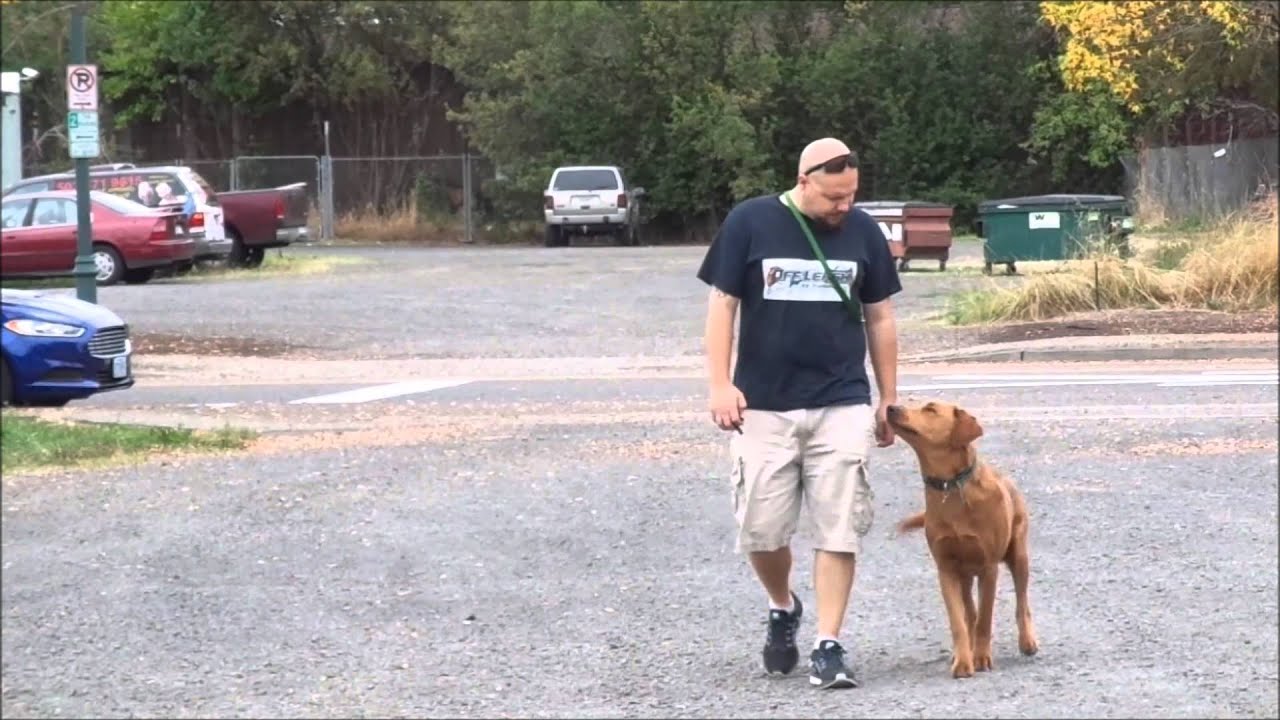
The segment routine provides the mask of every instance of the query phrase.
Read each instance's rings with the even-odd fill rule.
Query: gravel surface
[[[241,347],[246,355],[347,358],[432,358],[610,356],[692,356],[700,353],[706,289],[694,276],[706,248],[699,246],[657,246],[634,248],[600,247],[564,248],[289,248],[289,255],[358,254],[368,262],[337,267],[330,274],[267,278],[155,281],[146,285],[100,288],[98,301],[127,318],[145,351],[189,352],[188,335],[208,339],[215,353]],[[971,271],[938,273],[926,267],[902,275],[905,290],[898,300],[902,354],[963,346],[965,335],[931,321],[952,291],[980,286],[989,281]],[[997,277],[995,283],[1019,282]]]
[[[3,712],[4,716],[330,717],[349,716],[696,717],[1274,717],[1277,712],[1277,418],[1234,416],[1243,403],[1275,402],[1275,388],[1202,390],[1198,414],[1165,389],[1128,388],[1123,409],[1071,387],[1024,392],[956,391],[951,397],[974,409],[988,431],[979,448],[1025,488],[1032,515],[1032,597],[1042,652],[1030,660],[1017,654],[1011,581],[1003,571],[996,613],[995,670],[964,682],[949,679],[946,617],[922,537],[889,538],[892,522],[922,506],[922,492],[913,457],[904,444],[876,452],[872,467],[877,519],[861,562],[846,635],[865,687],[836,693],[814,692],[800,674],[766,679],[759,668],[765,599],[732,544],[722,436],[677,397],[662,409],[626,399],[565,405],[559,424],[450,422],[450,412],[484,420],[477,407],[402,407],[388,425],[463,427],[468,433],[418,434],[410,445],[317,441],[298,435],[273,437],[255,451],[230,456],[165,458],[148,465],[94,474],[5,475],[3,503]],[[813,608],[806,525],[797,547],[799,590]],[[800,641],[812,643],[813,617],[808,616]]]
[[[139,340],[139,388],[38,414],[220,427],[231,421],[270,432],[245,452],[209,456],[163,455],[135,467],[94,472],[4,473],[2,502],[3,630],[0,713],[6,717],[459,717],[832,717],[1273,717],[1277,715],[1277,399],[1275,386],[970,388],[944,391],[984,421],[983,452],[1024,487],[1032,513],[1032,599],[1042,651],[1030,660],[1017,654],[1011,581],[1003,572],[996,616],[995,671],[963,682],[950,679],[946,618],[923,537],[890,538],[892,523],[923,505],[915,459],[904,444],[874,454],[877,521],[862,557],[846,637],[865,687],[835,694],[811,691],[801,671],[786,679],[766,678],[759,668],[765,601],[743,558],[733,554],[725,439],[703,419],[700,343],[704,289],[693,277],[703,247],[603,248],[293,248],[291,254],[358,254],[370,261],[320,276],[157,283],[100,289],[99,300],[128,318]],[[1018,282],[964,271],[937,274],[924,262],[898,303],[903,355],[970,344],[972,338],[928,323],[949,293],[989,282]],[[391,402],[346,406],[284,405],[289,400],[357,384],[474,374],[491,380]],[[813,608],[806,525],[797,544],[797,587]],[[800,640],[812,643],[812,612]],[[183,407],[216,400],[244,405]]]

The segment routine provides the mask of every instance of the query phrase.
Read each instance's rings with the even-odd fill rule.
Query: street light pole
[[[75,158],[75,175],[77,218],[77,253],[74,266],[76,293],[80,300],[96,303],[96,269],[93,257],[89,176],[89,162],[87,158]],[[82,65],[87,62],[86,21],[83,5],[78,4],[73,8],[71,22],[70,55],[72,64]]]

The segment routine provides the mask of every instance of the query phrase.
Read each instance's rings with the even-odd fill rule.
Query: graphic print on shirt
[[[763,278],[763,299],[770,300],[812,302],[841,302],[840,296],[832,286],[826,275],[821,263],[815,259],[779,258],[765,258],[761,263]],[[829,259],[828,264],[835,278],[851,296],[856,297],[855,283],[858,272],[858,261]]]

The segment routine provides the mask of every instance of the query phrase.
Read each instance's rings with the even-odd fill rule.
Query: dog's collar
[[[977,459],[973,463],[954,477],[947,479],[943,479],[933,478],[926,475],[923,479],[926,485],[932,489],[942,492],[951,492],[962,488],[972,476],[976,468]]]

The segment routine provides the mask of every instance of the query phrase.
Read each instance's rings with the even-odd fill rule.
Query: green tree
[[[64,78],[66,65],[70,62],[70,21],[72,7],[78,3],[29,0],[9,0],[0,14],[0,36],[3,50],[0,61],[4,71],[18,71],[27,66],[41,73],[35,80],[24,83],[23,95],[24,133],[23,157],[28,171],[62,170],[70,165],[66,132],[67,105]],[[106,47],[110,37],[94,19],[99,2],[79,2],[88,11],[87,44],[91,62]]]

